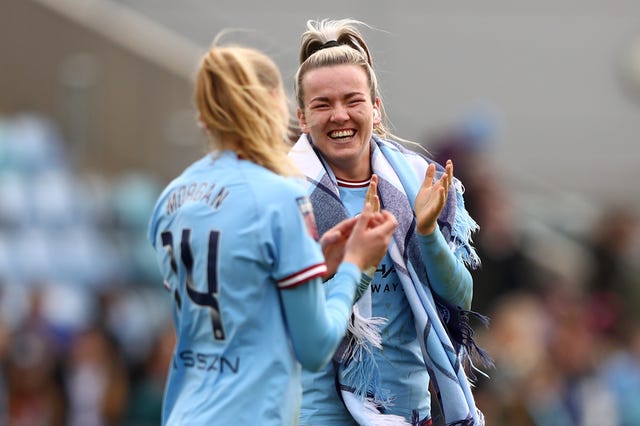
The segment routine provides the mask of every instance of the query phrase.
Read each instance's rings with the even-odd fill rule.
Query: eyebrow
[[[363,92],[359,92],[358,91],[354,92],[349,92],[341,98],[348,99],[359,96],[363,96],[367,95]],[[318,96],[311,99],[310,99],[309,103],[311,103],[315,101],[320,102],[327,102],[329,101],[329,97],[325,96]]]

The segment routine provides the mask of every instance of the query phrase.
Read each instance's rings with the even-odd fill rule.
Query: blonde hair
[[[240,46],[217,46],[217,37],[208,52],[202,57],[197,73],[194,92],[195,102],[202,122],[211,136],[211,149],[227,149],[235,151],[241,158],[251,161],[281,175],[288,176],[297,173],[287,154],[290,147],[287,142],[289,118],[280,104],[286,99],[283,91],[281,75],[275,63],[266,55],[254,49]]]
[[[323,67],[341,65],[354,65],[360,67],[366,74],[370,89],[371,100],[380,99],[380,110],[382,119],[380,123],[374,126],[374,131],[381,136],[385,136],[389,134],[384,124],[386,117],[379,90],[377,78],[373,68],[373,59],[361,33],[357,27],[362,26],[369,27],[365,23],[352,19],[346,19],[336,20],[324,19],[320,21],[308,20],[306,24],[307,30],[301,35],[300,64],[295,77],[294,84],[297,105],[302,111],[304,107],[304,92],[302,84],[303,78],[309,71]],[[338,43],[330,47],[326,46],[326,43],[334,41]]]

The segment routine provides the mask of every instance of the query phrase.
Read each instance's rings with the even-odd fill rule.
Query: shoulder
[[[159,224],[165,216],[166,204],[171,195],[176,189],[181,187],[185,182],[189,181],[191,176],[197,174],[199,170],[206,168],[207,161],[211,160],[209,156],[204,156],[188,166],[177,176],[170,181],[164,188],[158,197],[154,206],[148,227],[148,234],[147,236],[151,243],[155,246],[155,240],[157,231]]]
[[[251,163],[250,168],[246,169],[247,174],[245,176],[248,185],[250,185],[258,198],[275,199],[282,197],[301,195],[305,193],[300,180],[301,179],[279,175],[274,173],[269,170]]]
[[[420,179],[423,177],[429,164],[435,164],[437,174],[444,172],[444,167],[430,157],[428,151],[419,144],[411,142],[407,142],[408,146],[396,140],[388,138],[382,138],[376,135],[374,139],[380,148],[384,152],[387,157],[391,157],[396,159],[396,161],[400,161],[408,163]]]

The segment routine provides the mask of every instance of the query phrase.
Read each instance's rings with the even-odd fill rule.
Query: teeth
[[[354,135],[356,133],[352,130],[336,130],[338,131],[331,132],[330,136],[333,138],[341,138],[350,137]]]

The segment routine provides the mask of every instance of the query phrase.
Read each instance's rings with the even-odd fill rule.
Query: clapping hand
[[[432,163],[428,166],[424,180],[416,197],[414,206],[417,222],[417,229],[419,234],[424,235],[428,235],[432,233],[437,225],[437,219],[442,211],[446,202],[449,189],[453,179],[453,161],[447,160],[444,173],[438,180],[434,181],[436,166]]]
[[[320,240],[322,251],[324,255],[326,265],[328,270],[325,279],[331,278],[335,273],[344,256],[345,250],[345,245],[350,235],[357,220],[357,218],[350,218],[342,221],[324,233]]]

